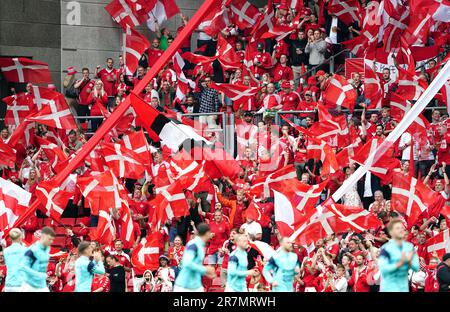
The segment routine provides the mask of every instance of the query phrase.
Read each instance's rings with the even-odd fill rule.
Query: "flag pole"
[[[139,82],[132,91],[136,95],[140,94],[179,49],[185,39],[189,37],[215,5],[219,5],[219,0],[206,0],[200,7],[173,42]],[[72,160],[54,178],[57,184],[61,184],[79,165],[99,143],[103,138],[114,126],[129,108],[131,104],[129,95],[123,103],[119,105],[109,118],[106,119],[86,144],[84,144]],[[18,227],[24,223],[38,207],[40,202],[36,199],[25,213],[16,220],[14,227]]]
[[[404,116],[402,119],[394,129],[383,142],[374,152],[375,156],[373,160],[372,164],[378,161],[383,155],[400,137],[408,128],[420,114],[440,89],[450,77],[450,61],[448,61],[444,67],[420,97],[418,100]],[[371,164],[366,164],[359,167],[335,192],[332,196],[332,198],[335,202],[342,198],[364,174],[368,171]]]

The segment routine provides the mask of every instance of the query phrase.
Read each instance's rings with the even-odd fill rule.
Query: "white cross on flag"
[[[392,186],[392,192],[391,205],[394,210],[404,213],[407,217],[407,221],[410,226],[414,225],[420,215],[424,212],[437,201],[440,194],[433,191],[424,185],[422,181],[415,178],[406,176],[400,173],[395,173],[393,177]]]
[[[139,179],[144,177],[144,173],[146,169],[145,160],[141,158],[141,156],[131,150],[127,149],[120,144],[106,143],[102,143],[101,146],[103,155],[106,162],[109,167],[113,172],[115,176],[128,178],[133,179]]]
[[[0,239],[1,237],[1,233],[6,230],[13,227],[15,222],[27,209],[31,198],[31,194],[23,189],[17,185],[7,180],[0,178]]]
[[[323,205],[332,212],[342,221],[348,224],[353,230],[358,232],[362,232],[366,231],[370,229],[375,229],[383,225],[382,224],[381,221],[372,213],[361,207],[355,207],[342,205],[340,204],[328,203]]]
[[[419,98],[428,86],[427,81],[423,80],[418,76],[410,74],[409,72],[399,67],[398,87],[396,93],[402,97],[407,100],[412,100],[417,101]]]
[[[350,144],[349,130],[347,122],[347,119],[345,115],[333,116],[328,112],[323,105],[319,104],[318,105],[319,122],[313,124],[308,130],[318,139],[322,140],[326,142],[331,146],[345,146]]]
[[[267,9],[262,14],[258,16],[255,26],[253,27],[251,35],[252,35],[254,39],[258,40],[264,33],[268,32],[273,29],[275,12],[273,8],[273,0],[269,0],[267,5]]]
[[[330,79],[328,85],[324,91],[323,96],[323,100],[327,108],[332,107],[344,107],[348,109],[353,112],[357,96],[356,92],[352,85],[342,76],[335,73]]]
[[[133,267],[140,271],[144,272],[146,270],[156,270],[159,266],[160,247],[161,235],[162,234],[158,231],[154,232],[148,234],[146,238],[143,238],[137,246],[133,250],[131,256],[131,260]]]
[[[138,63],[144,53],[150,46],[150,44],[146,37],[141,34],[132,27],[127,25],[126,30],[123,35],[123,45],[124,65],[127,75],[132,75],[136,70],[138,66]]]
[[[249,2],[245,0],[232,0],[230,5],[231,15],[232,20],[236,26],[237,26],[241,29],[249,28],[255,25],[258,18],[261,14],[257,8]]]
[[[0,58],[0,69],[3,73],[7,81],[11,82],[24,83],[48,84],[52,82],[51,76],[49,70],[48,64],[42,62],[36,61],[26,58]]]
[[[237,54],[233,46],[221,35],[219,35],[217,41],[217,49],[216,56],[218,60],[224,69],[225,70],[236,69],[241,67],[241,59]]]
[[[7,125],[19,126],[24,120],[27,116],[36,112],[34,108],[34,103],[30,101],[31,97],[25,93],[15,94],[4,98],[1,100],[7,104],[5,117],[4,122]]]
[[[258,87],[253,87],[242,85],[233,84],[219,83],[212,83],[210,87],[216,90],[224,93],[233,103],[233,105],[244,105],[253,100],[259,89]]]
[[[0,156],[1,154],[0,161],[0,165],[2,165],[6,166],[10,168],[14,168],[15,167],[16,157],[16,150],[11,147],[3,142],[3,140],[0,140]]]
[[[382,103],[382,99],[384,95],[380,79],[376,72],[372,68],[370,65],[370,61],[364,59],[364,97],[370,100],[370,108],[381,109]]]
[[[230,23],[229,12],[229,8],[223,7],[220,5],[216,5],[204,18],[202,22],[199,24],[198,29],[204,31],[208,35],[212,37],[216,36],[218,34],[227,27]]]
[[[410,110],[413,104],[395,93],[392,93],[390,97],[391,116],[399,120],[403,119],[404,115]],[[409,129],[411,129],[413,133],[418,132],[422,133],[426,139],[427,133],[427,129],[429,129],[430,123],[423,115],[419,115],[414,121],[411,125]]]
[[[292,164],[289,165],[278,170],[264,177],[256,178],[254,181],[249,193],[251,196],[264,197],[266,198],[271,197],[273,186],[280,183],[284,185],[294,180],[294,179],[298,181],[297,176],[295,169]]]
[[[180,11],[175,1],[176,0],[157,0],[154,6],[148,14],[147,26],[150,30],[155,31],[156,29],[155,24],[156,22],[160,25],[165,21],[169,19],[179,13]]]
[[[148,17],[146,11],[139,10],[137,11],[135,5],[130,3],[133,0],[112,0],[106,7],[105,5],[105,10],[109,13],[115,22],[118,23],[125,31],[127,28],[127,26],[136,27],[140,25],[146,21]]]
[[[337,0],[333,0],[327,7],[328,13],[335,15],[340,20],[348,26],[355,22],[356,22],[360,25],[362,20],[361,11],[361,7],[359,1],[355,0],[349,0],[345,1]]]
[[[35,193],[37,198],[41,204],[41,210],[49,217],[57,221],[59,221],[71,197],[73,197],[74,193],[63,190],[57,185],[54,180],[40,182],[36,189]]]
[[[441,259],[444,254],[446,253],[450,253],[450,236],[449,229],[446,229],[435,236],[427,240],[426,244],[427,246],[427,251],[430,255],[435,252],[436,252],[440,259]]]
[[[379,152],[379,155],[376,155],[375,152],[378,146],[382,144],[382,139],[373,138],[373,139],[369,141],[362,147],[361,147],[352,160],[363,166],[367,167],[370,172],[381,178],[381,179],[390,183],[392,176],[392,170],[400,166],[399,160],[392,157],[392,147],[388,147],[388,149],[383,152]],[[374,163],[375,158],[379,159]]]
[[[148,143],[143,130],[133,132],[129,132],[122,136],[122,138],[119,142],[122,146],[129,150],[131,150],[135,153],[139,155],[144,162],[144,164],[150,164],[151,162],[150,150],[151,146]]]
[[[49,141],[38,136],[37,135],[36,139],[39,144],[40,147],[47,157],[52,168],[58,173],[60,168],[61,169],[58,165],[62,162],[66,161],[67,157],[63,150],[55,144]]]
[[[60,129],[76,129],[77,127],[76,122],[69,108],[61,110],[56,111],[52,111],[52,109],[50,106],[46,106],[40,111],[27,118],[27,121],[36,122],[52,127]]]

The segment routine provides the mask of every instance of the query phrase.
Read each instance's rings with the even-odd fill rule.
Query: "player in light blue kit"
[[[47,286],[47,268],[50,256],[50,247],[53,243],[54,239],[56,235],[53,229],[49,227],[44,227],[41,232],[40,240],[31,246],[25,253],[25,255],[22,261],[22,265],[21,270],[23,278],[22,292],[49,292],[49,288]]]
[[[75,292],[91,292],[92,281],[95,274],[105,274],[105,270],[102,259],[102,255],[100,251],[94,251],[92,246],[90,242],[82,241],[78,246],[78,253],[80,256],[75,263]],[[89,259],[93,256],[93,260]]]
[[[12,244],[4,250],[4,254],[5,262],[7,269],[7,273],[5,283],[4,292],[20,292],[23,282],[21,268],[22,262],[26,252],[27,248],[22,245],[22,240],[23,236],[21,230],[17,228],[10,229],[9,235],[11,239]]]
[[[229,257],[228,263],[227,276],[227,282],[225,292],[247,292],[246,275],[252,275],[256,272],[253,270],[248,270],[248,256],[246,250],[248,247],[248,239],[246,235],[236,235],[234,239],[238,248],[232,252]]]
[[[300,266],[297,255],[292,252],[293,248],[293,241],[287,237],[283,237],[280,242],[281,250],[277,251],[270,259],[263,269],[263,275],[267,282],[272,285],[272,292],[293,292],[294,275],[300,271]]]
[[[216,277],[215,270],[212,266],[204,266],[203,262],[205,254],[205,244],[211,239],[211,233],[209,225],[200,222],[197,226],[197,236],[187,243],[181,264],[182,269],[180,271],[175,281],[174,292],[203,292],[203,288],[201,278],[205,275],[210,278]]]
[[[408,277],[408,271],[411,269],[416,272],[420,270],[418,257],[412,243],[404,241],[405,235],[405,229],[401,220],[392,220],[388,226],[389,233],[391,237],[391,240],[383,245],[380,250],[379,265],[381,276],[380,292],[409,292]]]

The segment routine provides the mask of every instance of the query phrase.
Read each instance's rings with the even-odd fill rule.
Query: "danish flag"
[[[294,179],[298,180],[297,175],[295,169],[292,164],[291,164],[276,171],[270,174],[265,177],[258,178],[254,181],[252,186],[250,190],[250,195],[267,198],[271,196],[273,188],[277,183],[281,183],[286,184],[293,181]]]
[[[400,166],[399,160],[392,157],[392,148],[387,149],[383,152],[378,152],[384,155],[376,158],[379,159],[374,163],[377,147],[382,144],[381,139],[373,138],[364,145],[356,154],[352,159],[354,161],[363,166],[367,167],[369,171],[379,177],[384,181],[391,181],[392,174],[392,170]]]
[[[37,141],[38,142],[40,147],[44,152],[47,157],[52,168],[57,172],[59,172],[58,167],[59,170],[59,164],[67,160],[67,156],[66,155],[60,147],[53,143],[47,140],[40,137],[36,137]]]
[[[386,0],[388,1],[383,1],[385,6],[381,6],[382,9],[384,26],[381,33],[384,34],[383,39],[385,50],[386,52],[390,52],[394,48],[398,46],[401,36],[404,30],[408,27],[410,16],[410,12],[408,6],[398,5],[394,6],[391,0]]]
[[[151,165],[150,147],[144,134],[143,130],[134,132],[129,132],[122,136],[122,138],[119,142],[123,147],[127,149],[132,151],[138,155],[145,165]]]
[[[336,74],[330,78],[329,83],[323,94],[323,101],[327,107],[344,107],[348,108],[352,112],[353,112],[357,96],[356,92],[352,86],[343,76]]]
[[[415,75],[410,74],[409,72],[401,68],[398,68],[399,72],[398,83],[398,87],[396,91],[397,94],[400,95],[407,100],[418,100],[421,95],[425,90],[428,86],[427,82]]]
[[[24,214],[28,207],[31,198],[31,194],[23,189],[17,185],[7,180],[0,178],[0,233],[8,229],[13,227],[15,222],[20,216]]]
[[[127,26],[135,27],[140,25],[146,21],[148,17],[146,13],[141,11],[136,11],[136,6],[128,4],[133,0],[113,0],[104,8],[111,16],[116,23],[118,23],[126,32]]]
[[[123,44],[124,66],[127,75],[132,75],[136,70],[138,66],[138,63],[142,56],[145,52],[150,46],[150,44],[146,37],[141,34],[132,27],[127,25],[125,31],[123,35]]]
[[[318,104],[319,119],[318,123],[313,124],[309,130],[317,139],[323,140],[327,142],[332,145],[328,139],[338,138],[336,142],[334,142],[333,146],[344,146],[350,143],[349,131],[347,121],[345,115],[333,116],[327,111],[323,105]]]
[[[381,109],[382,104],[382,100],[384,96],[383,87],[382,89],[380,78],[376,73],[370,66],[369,63],[364,60],[364,97],[370,100],[370,108]]]
[[[232,0],[230,6],[231,13],[231,17],[235,25],[239,27],[239,29],[244,29],[253,27],[255,25],[258,18],[261,14],[257,8],[249,2],[245,0]]]
[[[241,67],[241,60],[234,49],[234,47],[220,34],[217,41],[217,49],[216,56],[218,60],[222,66],[225,70],[236,69]]]
[[[6,166],[10,168],[14,168],[15,167],[16,157],[16,150],[11,147],[3,142],[3,140],[0,140],[0,156],[1,154],[0,161],[0,165],[2,165]]]
[[[408,218],[408,224],[411,226],[415,224],[420,214],[427,210],[431,205],[438,200],[438,194],[427,187],[422,181],[415,178],[406,176],[400,173],[395,173],[393,177],[392,188],[392,193],[391,204],[393,209],[405,214]]]
[[[56,111],[52,111],[52,108],[49,106],[45,106],[42,110],[35,114],[27,118],[27,120],[32,122],[36,122],[52,127],[60,129],[76,129],[77,127],[76,122],[69,108],[62,110]]]
[[[42,62],[36,61],[26,58],[0,58],[0,69],[3,73],[5,77],[9,82],[26,83],[28,82],[33,83],[41,84],[52,83],[51,75],[50,74],[48,64]]]
[[[62,189],[56,184],[54,180],[44,181],[38,184],[35,194],[37,198],[41,203],[43,207],[43,212],[49,217],[57,221],[59,221],[70,199],[73,197],[74,193]]]
[[[435,236],[427,240],[426,244],[427,246],[427,252],[430,254],[436,252],[440,259],[442,258],[445,253],[450,253],[450,230],[446,229]]]
[[[448,22],[450,14],[450,2],[447,0],[410,0],[411,11],[416,12],[429,12],[432,16],[435,21]]]
[[[7,104],[5,117],[4,122],[7,125],[13,125],[17,127],[23,122],[25,118],[31,114],[35,113],[37,110],[33,109],[34,103],[30,103],[30,97],[25,93],[20,93],[14,95],[3,98],[2,101]]]
[[[111,212],[111,208],[105,210],[100,208],[98,215],[98,222],[97,227],[92,233],[92,239],[99,242],[101,244],[108,245],[116,239],[116,234],[117,232]]]
[[[155,31],[156,29],[156,21],[160,25],[165,21],[169,19],[179,13],[180,11],[175,1],[176,0],[152,0],[151,2],[155,1],[156,2],[153,6],[148,15],[149,19],[147,21],[147,25],[150,30]]]
[[[266,11],[263,14],[259,15],[255,25],[253,28],[252,33],[251,33],[254,39],[259,39],[264,33],[268,32],[273,29],[275,12],[273,9],[273,0],[269,0],[268,2]]]
[[[189,92],[191,88],[192,90],[196,88],[196,83],[190,79],[186,78],[186,77],[182,69],[184,68],[185,64],[184,60],[178,52],[176,52],[173,58],[173,68],[176,74],[176,75],[178,82],[177,81],[176,97],[181,101],[183,101]]]
[[[140,271],[144,272],[146,270],[156,270],[159,266],[159,257],[161,252],[160,250],[159,243],[161,239],[161,234],[159,231],[148,233],[147,237],[143,238],[139,243],[133,250],[131,256],[131,260],[133,267]]]
[[[160,189],[160,193],[156,195],[152,202],[156,209],[153,215],[152,222],[152,229],[158,230],[168,221],[174,218],[178,218],[189,214],[189,208],[186,199],[186,197],[183,191],[180,183],[177,181],[165,189]]]
[[[346,223],[354,230],[358,232],[364,232],[370,229],[375,229],[383,225],[382,224],[381,221],[372,213],[361,207],[355,207],[347,206],[339,204],[332,203],[324,204],[324,206],[332,212],[342,221]]]
[[[413,104],[395,93],[393,93],[390,98],[391,116],[397,120],[401,120],[406,113],[410,110]],[[422,115],[419,115],[410,126],[417,131],[422,132],[426,137],[426,130],[429,129],[430,124],[426,118]]]
[[[271,221],[270,216],[267,215],[263,213],[261,208],[258,204],[253,201],[249,204],[249,205],[246,211],[246,217],[258,222],[262,225],[268,225]]]
[[[212,83],[211,88],[224,93],[233,103],[237,108],[241,105],[245,105],[254,100],[254,98],[260,88],[234,84],[218,83]]]
[[[222,7],[218,4],[210,13],[205,16],[203,21],[198,28],[203,30],[207,34],[212,37],[216,36],[230,24],[229,9],[230,8]]]
[[[336,154],[336,159],[338,163],[340,168],[344,168],[350,165],[351,160],[359,150],[362,146],[362,141],[360,137],[358,137],[354,142],[344,148]]]
[[[356,22],[360,25],[362,20],[360,3],[356,0],[346,0],[348,1],[333,0],[331,4],[327,6],[328,13],[335,15],[340,20],[347,25],[351,25],[352,23]]]
[[[115,176],[128,178],[133,179],[138,179],[143,178],[146,168],[145,163],[144,165],[145,160],[141,158],[138,154],[124,147],[120,144],[107,143],[103,143],[101,146],[103,155],[105,160],[110,168],[113,172]]]

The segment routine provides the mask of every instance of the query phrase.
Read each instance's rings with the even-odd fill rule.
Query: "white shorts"
[[[173,292],[204,292],[204,288],[202,287],[201,287],[197,289],[189,289],[175,285],[173,289]]]
[[[22,292],[22,288],[21,286],[17,287],[11,287],[5,286],[3,290],[3,292]]]
[[[21,292],[49,292],[49,289],[47,287],[41,288],[35,288],[31,286],[28,284],[24,283],[21,288]]]

